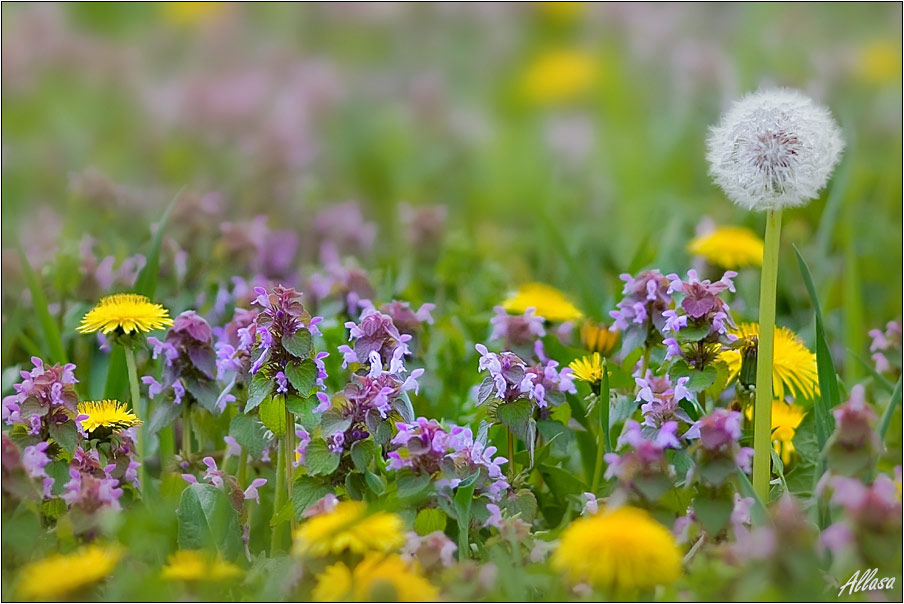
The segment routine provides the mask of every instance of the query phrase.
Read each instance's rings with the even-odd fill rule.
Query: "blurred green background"
[[[85,288],[87,247],[116,264],[147,249],[153,226],[176,191],[183,192],[165,237],[158,297],[175,310],[212,303],[216,283],[254,272],[229,256],[238,236],[220,226],[266,215],[271,232],[238,228],[251,241],[283,228],[301,236],[292,271],[300,279],[318,267],[316,212],[351,199],[378,228],[374,246],[356,254],[383,295],[438,302],[462,320],[485,324],[492,305],[521,281],[544,280],[570,293],[587,314],[604,319],[621,292],[617,274],[651,266],[682,273],[691,265],[685,247],[702,219],[763,229],[764,217],[735,208],[709,180],[704,154],[706,132],[733,99],[764,85],[797,87],[831,108],[848,141],[843,160],[822,199],[786,214],[780,278],[779,322],[798,330],[812,346],[812,311],[790,245],[798,245],[814,272],[837,364],[849,380],[866,373],[851,354],[868,359],[868,330],[898,316],[902,305],[901,4],[891,3],[722,4],[212,4],[3,4],[2,192],[4,365],[41,346],[25,321],[29,302],[14,248],[18,241],[41,276],[62,323],[106,291]],[[434,204],[448,208],[441,236],[417,242],[405,237],[405,212]],[[740,276],[741,297],[756,301],[756,271]]]

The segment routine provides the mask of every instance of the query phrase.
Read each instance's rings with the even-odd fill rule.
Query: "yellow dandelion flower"
[[[788,464],[794,451],[793,440],[796,430],[806,414],[806,410],[802,406],[795,404],[789,404],[781,400],[775,400],[772,404],[772,432],[774,449],[781,457],[783,463]],[[752,421],[753,417],[753,408],[751,404],[746,411],[747,418]]]
[[[878,84],[900,81],[902,68],[902,57],[899,43],[891,40],[877,40],[865,46],[859,54],[857,64],[859,76],[867,82]]]
[[[314,601],[323,602],[351,601],[358,602],[418,602],[437,601],[439,594],[438,589],[422,576],[414,566],[407,563],[397,554],[384,555],[377,553],[369,553],[352,571],[342,562],[329,566],[317,578],[317,584],[312,593]]]
[[[371,551],[388,552],[399,548],[406,542],[402,519],[397,515],[385,512],[368,513],[365,503],[357,501],[347,501],[339,503],[332,512],[316,516],[308,520],[294,532],[294,550],[296,554],[320,557],[345,551],[361,554]]]
[[[128,410],[125,404],[114,400],[79,402],[78,407],[78,415],[86,415],[87,419],[80,420],[84,430],[89,433],[101,432],[110,433],[143,424],[132,411]]]
[[[520,287],[516,293],[512,295],[503,302],[503,307],[506,311],[514,313],[522,313],[532,307],[536,309],[536,314],[550,321],[566,321],[580,319],[583,315],[560,290],[542,283],[529,283]]]
[[[600,354],[595,352],[591,355],[582,357],[571,362],[568,366],[572,369],[573,375],[576,379],[593,384],[597,384],[601,382],[605,368],[605,364]]]
[[[167,564],[161,571],[161,577],[167,580],[192,582],[197,581],[221,581],[231,579],[239,576],[243,573],[240,568],[224,560],[220,556],[197,550],[178,550],[168,557]]]
[[[631,507],[622,507],[611,511],[606,510],[594,515],[576,520],[565,529],[559,546],[552,558],[552,565],[574,582],[586,581],[596,587],[615,592],[630,592],[673,583],[679,577],[681,566],[681,555],[669,530],[654,520],[646,511]]]
[[[574,1],[543,1],[534,4],[540,16],[553,21],[568,22],[576,20],[586,12],[587,3]]]
[[[162,305],[152,303],[147,297],[135,294],[115,294],[104,298],[83,317],[81,324],[76,330],[81,333],[92,333],[100,330],[105,334],[118,329],[127,334],[133,332],[145,332],[170,326],[174,323],[167,311]]]
[[[609,327],[602,323],[596,323],[588,319],[581,325],[580,334],[581,343],[585,350],[592,352],[599,352],[602,356],[607,356],[613,352],[620,336],[618,331],[610,331]]]
[[[712,264],[727,269],[732,269],[750,266],[756,267],[761,266],[764,249],[764,243],[753,231],[744,227],[724,226],[718,228],[711,232],[694,238],[688,245],[688,251],[692,254],[703,257]]]
[[[30,564],[23,568],[19,576],[18,596],[24,600],[56,601],[80,594],[86,589],[108,577],[115,568],[122,555],[122,549],[117,546],[109,546],[92,545],[80,549],[70,554],[58,554]]]
[[[776,327],[774,338],[773,383],[773,397],[778,400],[784,400],[786,394],[811,400],[818,392],[818,378],[815,354],[808,350],[795,333],[785,327]],[[720,358],[729,366],[731,380],[740,372],[742,363],[742,351],[731,350],[721,353]],[[734,333],[751,345],[755,345],[759,328],[758,323],[742,323]]]
[[[542,105],[563,103],[572,101],[584,95],[592,88],[597,76],[597,66],[593,56],[582,51],[567,49],[546,52],[529,65],[521,80],[521,92],[527,100]]]

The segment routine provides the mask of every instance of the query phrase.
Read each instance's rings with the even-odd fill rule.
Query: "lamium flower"
[[[29,434],[40,436],[44,440],[49,434],[49,429],[52,424],[57,426],[73,420],[78,414],[77,405],[78,399],[74,386],[78,381],[74,375],[76,366],[73,364],[46,366],[39,357],[32,357],[33,370],[29,371],[20,371],[21,382],[12,386],[16,393],[2,399],[2,416],[8,425],[20,424],[25,426]]]
[[[428,572],[448,567],[454,563],[454,555],[457,550],[457,545],[440,529],[426,535],[422,536],[413,531],[407,532],[407,542],[403,550],[403,557],[417,561],[422,569]]]
[[[733,104],[717,126],[711,128],[707,143],[707,156],[712,177],[734,203],[750,210],[772,210],[800,206],[817,197],[840,158],[844,145],[840,130],[828,110],[797,91],[785,89],[768,89],[749,94]]]
[[[366,555],[352,570],[343,562],[338,562],[326,568],[317,578],[317,583],[312,593],[313,600],[319,602],[330,602],[349,601],[358,602],[381,601],[410,602],[435,602],[439,596],[439,590],[420,574],[415,564],[408,562],[397,554],[385,555],[375,552]]]
[[[564,393],[576,393],[576,388],[573,382],[572,369],[568,367],[558,370],[558,362],[551,360],[531,366],[527,365],[520,357],[511,352],[491,353],[483,344],[476,344],[475,349],[482,355],[478,366],[481,371],[487,371],[490,375],[486,377],[479,388],[478,406],[493,397],[502,402],[511,402],[524,398],[531,400],[541,409],[564,403]]]
[[[723,226],[693,238],[688,245],[688,252],[692,254],[703,258],[712,265],[726,269],[736,269],[750,266],[757,267],[762,265],[764,246],[763,240],[747,227]]]
[[[716,408],[713,412],[700,418],[684,436],[698,439],[694,446],[697,464],[693,472],[705,465],[729,461],[735,464],[743,470],[749,473],[753,450],[749,447],[742,447],[738,444],[742,434],[741,427],[742,416],[740,412],[732,411],[722,408]]]
[[[121,511],[121,506],[119,500],[123,494],[120,481],[111,476],[111,472],[116,468],[115,464],[107,464],[98,477],[96,468],[78,464],[74,459],[69,469],[70,479],[65,485],[62,498],[70,509],[77,509],[82,515],[91,516],[103,510]]]
[[[501,342],[504,349],[509,350],[532,350],[538,339],[543,337],[546,333],[543,326],[545,318],[536,314],[536,309],[532,307],[527,308],[522,314],[510,315],[501,305],[494,307],[495,316],[490,321],[492,328],[490,339]]]
[[[602,323],[597,323],[588,319],[581,324],[580,333],[581,344],[584,349],[592,353],[595,352],[607,357],[614,351],[619,339],[619,332],[611,330],[609,326]]]
[[[536,314],[542,316],[548,321],[559,322],[575,321],[582,318],[583,314],[566,296],[563,292],[549,285],[541,283],[528,283],[523,285],[512,295],[505,300],[502,305],[505,311],[518,314],[526,312],[529,308],[533,308]]]
[[[346,322],[345,326],[349,329],[349,339],[354,340],[353,349],[345,345],[340,347],[339,351],[343,354],[343,368],[351,361],[363,364],[370,361],[370,353],[376,351],[383,363],[388,364],[395,357],[400,358],[411,353],[406,343],[412,339],[411,335],[401,333],[389,315],[382,313],[372,306],[368,306],[361,314],[358,323],[352,322]],[[401,352],[396,354],[397,349]]]
[[[835,420],[835,430],[826,444],[826,453],[830,469],[838,473],[853,476],[867,475],[884,448],[876,430],[877,416],[874,410],[866,403],[864,386],[858,384],[851,389],[849,401],[832,410]]]
[[[149,394],[153,399],[164,391],[172,390],[174,404],[180,404],[187,390],[193,399],[205,397],[217,373],[217,356],[213,346],[212,329],[206,320],[194,311],[190,310],[182,313],[178,316],[162,342],[154,337],[149,337],[148,342],[152,347],[152,358],[163,357],[163,369],[160,383],[151,376],[142,377],[142,381],[149,386]]]
[[[510,486],[500,467],[509,460],[503,457],[495,457],[496,448],[474,440],[472,431],[468,428],[452,425],[447,429],[435,420],[420,417],[412,423],[400,422],[396,424],[398,432],[391,442],[396,448],[388,453],[388,469],[393,470],[408,468],[419,474],[426,474],[437,480],[437,487],[442,491],[456,487],[463,480],[476,472],[480,473],[475,483],[475,494],[485,493],[492,501],[498,501]]]
[[[252,350],[255,344],[257,311],[240,308],[235,308],[232,320],[222,327],[214,329],[217,340],[215,347],[217,358],[217,378],[223,380],[230,376],[240,377],[250,371]]]
[[[631,507],[622,507],[614,510],[608,509],[572,522],[562,534],[561,542],[551,559],[553,568],[565,574],[572,583],[586,582],[612,596],[625,595],[641,590],[650,590],[659,585],[671,585],[681,574],[681,555],[669,530],[657,522],[644,510]]]
[[[34,445],[25,447],[22,453],[21,464],[26,473],[30,478],[41,481],[42,493],[45,498],[52,497],[51,489],[55,480],[47,475],[45,467],[52,461],[46,452],[49,446],[48,441],[42,441]]]
[[[116,567],[123,554],[122,548],[115,546],[89,545],[69,554],[55,554],[26,566],[20,571],[17,590],[18,597],[28,601],[59,601],[76,596],[108,577]]]
[[[880,373],[889,373],[900,374],[901,370],[902,348],[902,324],[900,319],[893,321],[889,321],[884,332],[877,329],[870,330],[869,334],[872,339],[870,348],[876,371]]]
[[[369,514],[366,503],[358,501],[343,501],[338,504],[333,511],[310,518],[300,525],[294,534],[293,552],[299,556],[322,557],[341,554],[347,551],[357,554],[364,554],[368,552],[395,552],[404,545],[406,540],[403,530],[404,523],[398,515],[380,511]]]
[[[219,469],[215,460],[211,456],[203,457],[202,462],[206,468],[203,478],[211,485],[224,491],[237,512],[241,514],[244,508],[244,500],[251,500],[260,501],[258,489],[268,483],[267,479],[259,478],[253,479],[247,488],[243,489],[235,477]],[[183,473],[182,477],[187,483],[194,484],[200,482],[193,474]]]
[[[343,310],[351,317],[358,314],[363,307],[362,301],[372,299],[376,292],[366,272],[358,266],[349,263],[343,264],[339,262],[338,258],[332,258],[324,262],[324,273],[314,273],[309,277],[308,284],[317,309],[329,300],[334,299],[341,301]]]
[[[101,299],[99,303],[84,316],[77,331],[84,334],[100,331],[105,334],[113,332],[129,334],[133,332],[147,332],[170,326],[173,322],[165,308],[161,305],[152,303],[146,296],[135,294],[115,294]]]
[[[311,337],[321,335],[317,325],[323,318],[313,317],[306,311],[301,301],[302,295],[294,289],[276,285],[269,292],[263,288],[255,288],[256,298],[253,303],[263,308],[255,319],[257,342],[257,356],[250,369],[251,373],[256,373],[265,365],[276,367],[273,373],[284,367],[297,356],[285,348],[286,341],[295,336],[301,331],[307,331]]]
[[[626,273],[619,276],[624,281],[623,298],[617,305],[617,310],[609,312],[614,321],[610,329],[623,332],[623,339],[633,348],[648,342],[653,337],[657,343],[666,320],[662,314],[672,306],[672,296],[669,290],[670,281],[656,269],[641,271],[635,278]]]
[[[632,498],[636,494],[641,495],[644,502],[655,501],[662,492],[671,486],[671,479],[674,473],[666,457],[666,449],[680,449],[680,442],[677,435],[678,423],[674,421],[666,422],[658,432],[651,438],[645,435],[639,423],[630,419],[625,422],[625,429],[618,442],[619,449],[631,448],[619,454],[609,452],[603,457],[607,464],[605,479],[616,478],[625,492],[617,494],[621,498]]]
[[[773,395],[776,400],[783,400],[788,396],[810,400],[819,392],[816,358],[795,333],[784,327],[776,327],[774,333],[773,374]],[[755,386],[755,379],[750,371],[751,380],[749,384],[742,368],[747,357],[747,362],[755,364],[759,332],[759,325],[755,323],[741,323],[732,332],[741,342],[741,347],[724,350],[718,357],[728,365],[731,380],[737,375],[742,388],[749,389]]]
[[[431,303],[425,303],[420,306],[417,311],[413,310],[408,302],[395,300],[380,307],[380,312],[390,317],[400,333],[415,336],[421,329],[422,324],[432,325],[434,321],[431,312],[435,309],[435,305]]]
[[[230,580],[241,576],[242,572],[240,568],[216,555],[198,550],[179,550],[168,556],[167,563],[161,570],[161,578],[172,581],[197,582],[209,582]]]
[[[693,421],[679,404],[683,400],[693,400],[693,395],[686,387],[690,377],[681,377],[673,384],[668,374],[661,376],[655,376],[648,370],[644,378],[636,377],[635,381],[638,388],[637,401],[644,401],[640,408],[644,418],[643,424],[648,432],[655,432],[671,421],[680,422],[689,426]]]

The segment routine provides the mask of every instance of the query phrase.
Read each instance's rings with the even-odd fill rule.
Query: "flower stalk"
[[[146,410],[142,408],[136,364],[134,352],[130,342],[124,342],[123,344],[130,386],[131,400],[133,412],[137,414],[140,419],[146,420]],[[144,496],[146,485],[145,456],[146,430],[146,422],[136,430],[136,450],[141,461],[141,465],[138,468],[138,474],[139,486],[142,496]]]
[[[191,419],[190,408],[188,402],[184,400],[183,404],[182,419],[182,440],[181,451],[183,459],[187,460],[190,456],[191,452]]]
[[[286,501],[285,495],[286,487],[285,462],[285,456],[283,453],[285,438],[281,438],[276,444],[277,456],[277,466],[275,474],[276,484],[275,486],[273,512],[271,520],[272,531],[271,534],[271,556],[284,549],[283,540],[283,536],[285,532],[281,524],[278,520],[279,515]]]
[[[610,389],[608,373],[608,369],[604,361],[600,383],[594,386],[595,394],[597,395],[599,408],[599,428],[597,438],[597,443],[598,447],[595,467],[592,481],[591,492],[596,494],[602,474],[602,469],[604,454],[612,452],[610,432]]]
[[[766,222],[765,243],[760,290],[759,319],[759,335],[757,356],[756,389],[754,409],[754,440],[753,485],[756,492],[761,501],[768,502],[771,467],[771,417],[773,394],[772,384],[778,260],[781,226],[781,209],[767,211]]]

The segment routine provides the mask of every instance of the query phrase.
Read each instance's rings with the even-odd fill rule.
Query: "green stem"
[[[160,429],[158,433],[160,455],[161,473],[167,461],[168,460],[172,459],[175,453],[175,439],[173,425],[171,424]]]
[[[597,457],[591,487],[591,492],[595,494],[599,486],[602,474],[602,470],[604,454],[612,452],[610,432],[610,390],[608,372],[608,368],[604,365],[603,372],[600,385],[597,392],[599,409],[599,421]]]
[[[286,409],[286,422],[287,432],[284,438],[284,466],[286,477],[286,481],[287,501],[292,501],[294,460],[295,439],[294,428],[294,417],[288,409]],[[290,525],[293,531],[296,527],[296,523],[294,514],[292,514]]]
[[[247,474],[247,459],[248,455],[244,447],[241,448],[239,463],[237,475],[237,479],[241,487],[245,488],[249,485],[246,484]]]
[[[187,400],[183,400],[182,425],[182,437],[181,454],[183,459],[187,461],[190,456],[191,452],[191,422],[190,407]]]
[[[759,321],[755,401],[754,406],[754,442],[753,483],[754,489],[761,501],[768,504],[769,498],[770,467],[772,446],[771,425],[771,410],[773,399],[773,389],[772,385],[777,278],[781,225],[781,210],[767,212],[764,253],[760,288]]]
[[[509,480],[510,484],[514,481],[515,473],[514,450],[514,437],[511,431],[507,427],[507,441],[508,463]]]
[[[141,492],[143,497],[146,487],[146,460],[145,456],[146,434],[147,419],[145,411],[142,407],[134,352],[129,342],[123,345],[130,385],[132,409],[141,420],[146,423],[141,425],[136,433],[136,451],[142,464],[138,467],[138,477]]]
[[[276,450],[277,466],[275,474],[275,491],[273,511],[271,522],[272,526],[271,539],[271,556],[283,549],[283,538],[284,532],[282,523],[275,523],[285,502],[285,457],[281,450],[285,439],[280,439],[276,446]]]

